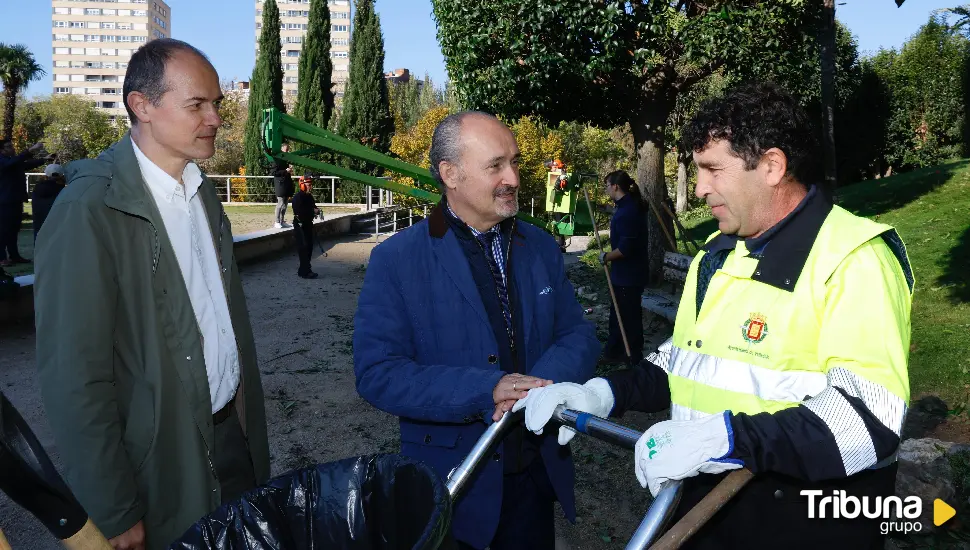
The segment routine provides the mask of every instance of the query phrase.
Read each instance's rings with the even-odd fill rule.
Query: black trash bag
[[[451,502],[447,488],[428,465],[397,455],[385,454],[356,457],[294,471],[271,480],[201,519],[170,547],[179,550],[301,550],[320,549],[377,550],[405,549],[430,550],[452,546],[455,542],[448,534],[451,517]]]

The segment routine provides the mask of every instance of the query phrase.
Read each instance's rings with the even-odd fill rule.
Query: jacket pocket
[[[136,472],[141,471],[154,445],[155,437],[155,429],[154,396],[153,392],[143,384],[135,384],[132,389],[131,400],[123,438],[125,449]]]
[[[423,446],[445,448],[452,449],[456,447],[461,437],[461,431],[459,426],[427,424],[401,424],[401,437],[402,443],[409,443]]]

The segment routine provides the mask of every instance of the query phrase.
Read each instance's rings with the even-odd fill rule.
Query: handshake
[[[733,437],[730,428],[730,411],[726,411],[695,420],[659,422],[648,429],[637,442],[635,449],[635,473],[642,487],[648,488],[655,497],[665,481],[695,476],[700,473],[714,474],[743,467],[740,460],[729,458],[733,448]],[[605,378],[594,378],[583,384],[565,382],[531,388],[525,397],[517,400],[511,408],[513,412],[525,409],[525,427],[540,436],[559,405],[606,419],[614,409],[615,399],[610,383]],[[566,445],[575,435],[575,430],[561,425],[558,435],[559,445]]]

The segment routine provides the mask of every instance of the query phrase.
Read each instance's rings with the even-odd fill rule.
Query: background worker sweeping
[[[647,228],[644,222],[646,209],[636,183],[625,171],[619,170],[608,174],[605,179],[606,193],[617,205],[610,222],[610,235],[611,251],[599,254],[600,264],[610,263],[610,274],[616,301],[609,318],[609,337],[600,361],[605,362],[638,364],[642,359],[643,340],[641,299],[648,275]],[[628,339],[631,357],[627,357],[621,337],[617,309]]]
[[[293,228],[296,239],[300,264],[297,273],[300,278],[315,279],[319,275],[311,270],[310,262],[313,246],[313,220],[321,212],[316,206],[311,193],[312,189],[312,179],[307,176],[301,176],[299,182],[299,190],[293,198],[292,203],[294,218]]]
[[[557,404],[603,416],[619,416],[626,410],[661,411],[669,405],[672,419],[652,425],[637,443],[635,469],[640,484],[656,495],[663,481],[684,478],[684,493],[676,515],[683,516],[731,470],[746,467],[757,475],[687,543],[691,548],[884,548],[878,519],[833,517],[830,509],[824,519],[809,519],[808,489],[830,496],[837,490],[862,501],[894,495],[895,456],[909,398],[907,370],[913,275],[903,243],[892,227],[858,217],[830,203],[814,183],[820,181],[812,127],[792,96],[772,84],[743,85],[704,105],[682,134],[698,168],[696,194],[709,204],[720,225],[690,266],[672,337],[638,367],[591,380],[584,385],[562,383],[534,389],[513,408],[526,408],[526,427],[540,434]]]

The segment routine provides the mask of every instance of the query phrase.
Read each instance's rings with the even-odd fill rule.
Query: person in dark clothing
[[[296,239],[300,265],[297,273],[300,278],[314,279],[319,276],[311,270],[310,262],[313,246],[313,220],[321,212],[316,206],[311,193],[312,189],[312,181],[310,177],[304,176],[300,178],[300,191],[293,197],[292,204],[294,216],[294,232]]]
[[[294,194],[294,187],[292,179],[292,166],[285,162],[277,162],[275,166],[274,175],[274,189],[277,200],[274,223],[274,228],[289,228],[291,226],[285,222],[285,214],[288,202]],[[289,146],[285,144],[280,148],[284,152],[289,152]]]
[[[616,307],[611,307],[608,339],[601,361],[606,362],[638,364],[642,358],[643,339],[641,299],[649,272],[648,267],[647,232],[644,216],[644,204],[637,185],[627,172],[620,170],[608,174],[605,179],[607,195],[616,202],[616,209],[610,223],[611,252],[600,253],[600,264],[610,263],[610,274],[616,299]],[[630,348],[631,357],[627,357],[623,343],[617,318],[617,307],[619,312]]]
[[[46,155],[40,156],[44,146],[40,143],[33,144],[25,153],[17,155],[11,141],[3,140],[0,144],[0,266],[7,267],[22,263],[30,263],[30,260],[24,258],[20,255],[17,245],[18,235],[23,221],[23,204],[27,202],[26,172],[50,161],[53,157]]]
[[[64,189],[66,183],[63,169],[61,165],[57,164],[51,164],[45,170],[45,178],[36,184],[32,193],[32,209],[34,237],[35,243],[38,234],[59,193]]]

